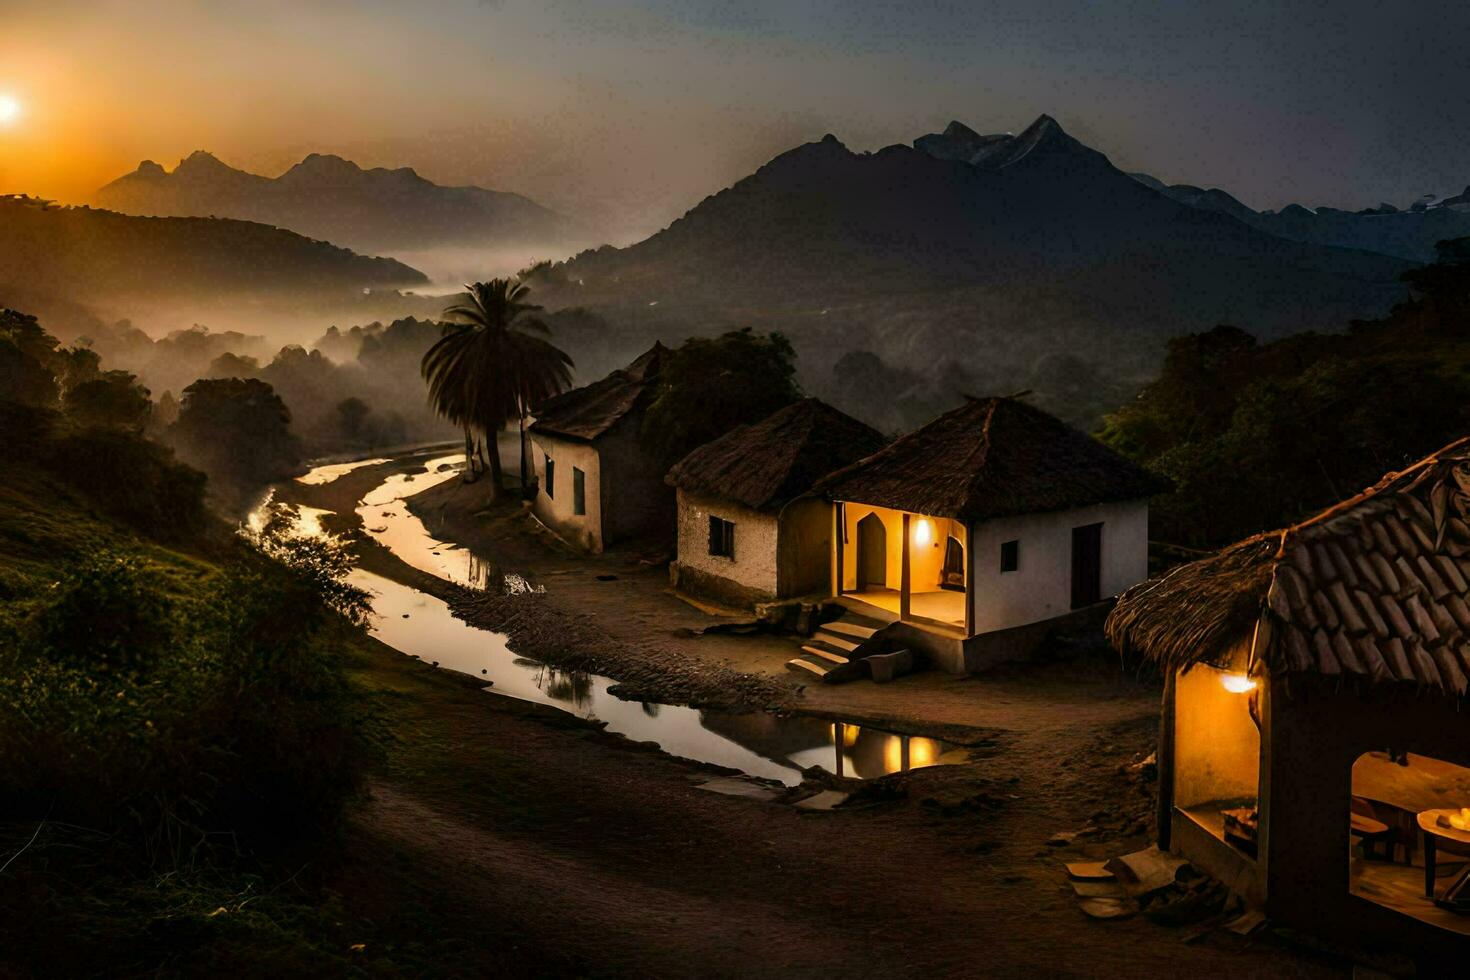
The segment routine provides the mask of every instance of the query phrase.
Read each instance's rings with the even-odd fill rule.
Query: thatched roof
[[[670,352],[660,342],[624,368],[616,370],[603,379],[563,393],[547,401],[537,409],[531,431],[556,435],[582,441],[593,441],[650,397],[664,359]]]
[[[1168,483],[1047,413],[1014,398],[973,399],[892,443],[888,447],[820,482],[817,490],[831,499],[865,503],[934,516],[978,521],[1152,496],[1169,489]]]
[[[1413,683],[1463,695],[1470,670],[1470,441],[1467,437],[1303,523],[1243,541],[1214,556],[1179,567],[1125,592],[1106,622],[1107,634],[1118,649],[1134,649],[1176,670],[1201,662],[1226,665],[1238,651],[1254,649],[1255,660],[1271,671],[1356,676],[1373,681]]]
[[[881,449],[887,440],[875,430],[815,398],[807,398],[780,410],[760,422],[739,427],[690,453],[671,469],[665,481],[688,492],[729,500],[756,509],[776,509],[810,490],[819,478]]]

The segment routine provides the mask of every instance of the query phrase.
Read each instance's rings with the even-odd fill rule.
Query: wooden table
[[[1433,900],[1435,892],[1436,849],[1441,846],[1452,853],[1470,855],[1470,832],[1438,824],[1438,818],[1460,813],[1458,808],[1424,810],[1417,815],[1417,821],[1424,838],[1425,895]]]

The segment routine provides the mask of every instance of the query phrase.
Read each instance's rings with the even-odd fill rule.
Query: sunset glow
[[[12,124],[20,118],[22,110],[20,102],[11,95],[0,93],[0,126],[7,126]]]

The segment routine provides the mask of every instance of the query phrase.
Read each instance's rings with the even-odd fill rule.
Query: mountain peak
[[[166,176],[167,172],[162,166],[152,160],[143,160],[136,169],[134,173],[135,176],[153,178]]]
[[[215,173],[232,169],[209,152],[202,150],[196,150],[182,160],[174,170],[174,174],[207,173]]]
[[[312,152],[282,175],[282,179],[321,178],[339,179],[356,176],[362,172],[361,168],[354,162],[334,154],[324,154]]]

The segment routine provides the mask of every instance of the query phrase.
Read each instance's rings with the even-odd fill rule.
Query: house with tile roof
[[[1300,524],[1250,538],[1126,591],[1105,623],[1114,646],[1158,662],[1166,677],[1159,746],[1159,845],[1189,859],[1259,905],[1280,925],[1420,950],[1463,948],[1470,939],[1470,916],[1450,908],[1470,885],[1470,767],[1470,716],[1463,703],[1470,677],[1470,438],[1456,442]]]
[[[833,595],[857,614],[885,624],[884,641],[909,647],[935,665],[954,673],[970,672],[1029,654],[1052,631],[1147,577],[1148,498],[1169,488],[1165,481],[1018,397],[976,398],[818,482],[815,492],[834,503]]]
[[[876,430],[812,397],[784,407],[758,423],[740,426],[693,451],[670,470],[665,481],[677,489],[678,553],[670,577],[679,590],[739,607],[814,594],[824,598],[830,591],[833,523],[831,503],[808,493],[819,479],[882,448],[886,441]]]
[[[663,468],[644,447],[639,433],[645,411],[656,395],[656,383],[668,349],[657,343],[627,366],[596,382],[562,393],[539,406],[527,431],[531,469],[538,483],[531,508],[538,520],[572,544],[595,553],[620,540],[642,536],[667,537],[673,525],[673,491],[663,483]]]

